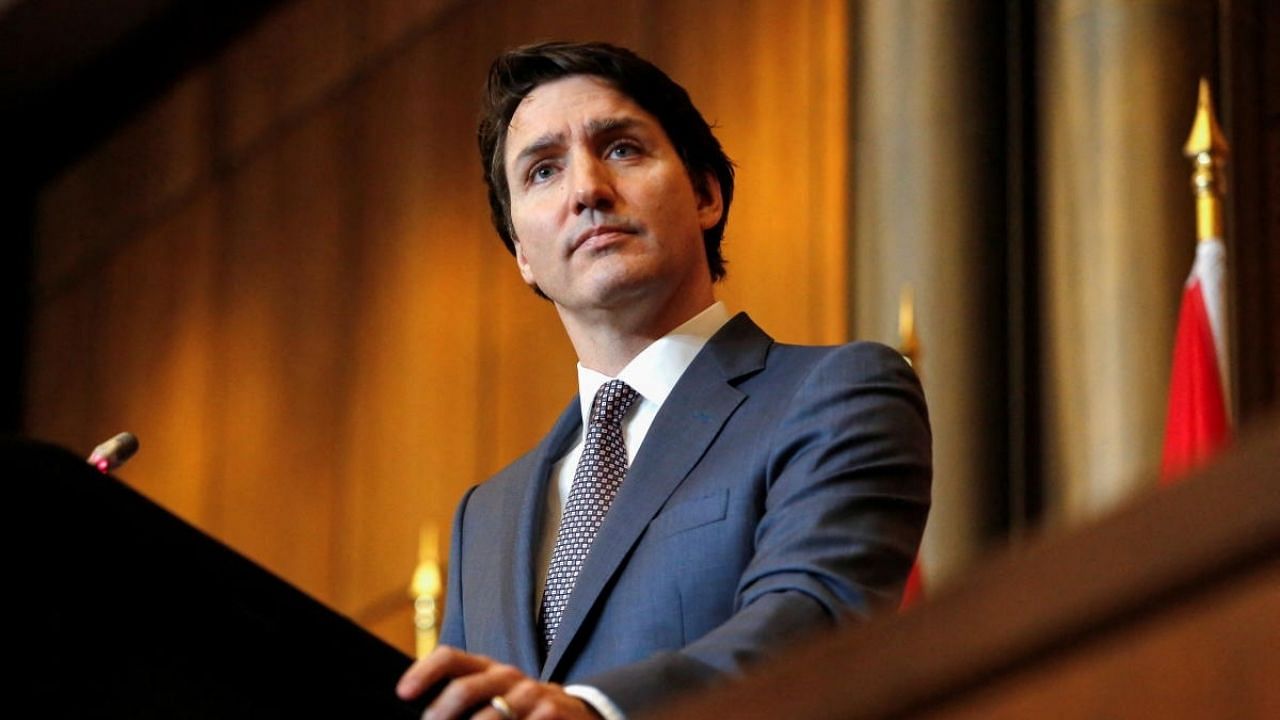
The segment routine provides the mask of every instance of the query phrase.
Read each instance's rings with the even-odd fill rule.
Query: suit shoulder
[[[798,366],[820,375],[835,375],[852,379],[865,380],[878,378],[903,380],[918,385],[918,379],[910,364],[902,354],[887,345],[872,341],[855,341],[844,344],[828,346],[816,346],[776,344],[770,354],[770,361],[782,366]]]
[[[526,452],[476,486],[476,491],[483,494],[498,492],[527,481],[531,476],[536,462],[537,448]]]

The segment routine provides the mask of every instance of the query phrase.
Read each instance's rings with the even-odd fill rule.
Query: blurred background
[[[1280,5],[1262,0],[615,0],[301,0],[231,3],[190,0],[0,0],[0,146],[3,321],[0,431],[51,440],[81,453],[123,428],[140,436],[143,450],[120,474],[125,481],[408,652],[414,645],[409,581],[422,551],[445,553],[452,512],[463,491],[536,443],[575,391],[574,357],[553,310],[524,286],[490,224],[473,129],[487,63],[504,48],[541,39],[603,39],[636,49],[685,85],[738,166],[738,186],[725,243],[730,272],[719,296],[785,342],[831,343],[862,337],[901,347],[900,302],[909,287],[918,355],[935,431],[935,503],[921,558],[927,594],[946,587],[993,550],[1084,523],[1152,488],[1160,461],[1178,299],[1197,246],[1190,164],[1181,152],[1195,111],[1199,77],[1209,79],[1228,143],[1226,203],[1233,411],[1242,433],[1275,411],[1280,360]]]

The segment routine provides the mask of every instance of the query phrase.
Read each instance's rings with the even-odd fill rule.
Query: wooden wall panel
[[[93,446],[93,425],[101,422],[101,416],[109,412],[96,394],[95,386],[101,373],[94,363],[94,353],[98,335],[93,328],[99,283],[83,282],[54,296],[44,298],[32,311],[29,344],[30,356],[26,390],[25,424],[28,434],[65,444],[88,453]]]
[[[202,526],[207,520],[206,501],[210,486],[202,469],[210,452],[207,398],[208,364],[213,338],[209,311],[214,214],[209,195],[197,191],[213,162],[208,147],[211,98],[208,72],[202,69],[185,78],[123,130],[45,189],[39,208],[36,297],[28,388],[27,431],[83,451],[126,427],[143,436],[148,451],[134,469],[134,484]]]
[[[208,482],[210,465],[228,449],[217,436],[210,400],[215,379],[210,361],[219,351],[215,326],[216,202],[209,192],[139,234],[131,251],[114,255],[95,279],[94,302],[101,320],[92,364],[111,378],[94,396],[93,438],[103,439],[126,428],[143,439],[145,451],[130,472],[131,484],[198,525],[209,529],[211,492],[217,487]]]
[[[498,43],[483,61],[482,69],[502,49],[535,42],[551,40],[604,41],[620,44],[643,52],[645,40],[650,33],[661,27],[671,29],[658,6],[649,0],[620,0],[610,3],[607,12],[601,12],[600,3],[589,0],[556,0],[552,2],[530,3],[517,0],[503,0],[472,4],[469,9],[482,24],[480,31]]]
[[[339,460],[344,480],[341,561],[343,605],[375,610],[408,603],[407,584],[416,561],[418,527],[428,521],[447,532],[458,496],[481,478],[476,467],[483,409],[477,401],[482,372],[477,360],[480,341],[486,235],[483,197],[467,192],[477,172],[465,139],[473,122],[473,110],[462,103],[440,102],[468,91],[463,84],[473,79],[450,63],[455,49],[444,35],[432,36],[437,41],[418,44],[355,92],[345,107],[353,126],[352,193],[360,198],[355,236],[360,238],[362,259],[356,278],[360,314],[352,342],[351,406],[344,424],[343,452]]]
[[[232,45],[218,63],[225,90],[226,111],[224,115],[226,148],[233,156],[248,152],[251,143],[261,140],[274,126],[287,118],[314,113],[334,89],[353,73],[360,59],[356,29],[347,0],[307,0],[283,4],[281,9]]]
[[[422,42],[419,36],[426,32],[435,33],[439,25],[454,21],[454,8],[467,4],[472,0],[347,0],[353,8],[351,20],[357,27],[356,33],[362,55],[366,57],[395,54],[408,45],[418,45]],[[454,46],[458,40],[475,39],[472,34],[455,38]],[[436,40],[442,39],[439,34],[434,34]]]
[[[172,89],[43,191],[38,208],[35,279],[38,296],[56,292],[67,283],[86,282],[84,275],[113,251],[113,246],[137,235],[159,215],[176,206],[210,172],[212,161],[209,139],[212,128],[212,98],[209,72],[202,68],[181,79]]]
[[[537,297],[519,279],[513,260],[504,251],[496,267],[500,276],[491,284],[492,310],[487,338],[489,347],[496,350],[484,360],[494,381],[488,391],[487,406],[492,408],[491,445],[480,461],[486,473],[496,471],[516,457],[532,448],[545,433],[577,391],[576,357],[551,304]]]
[[[721,120],[728,152],[743,165],[730,231],[731,278],[722,295],[787,340],[836,340],[844,330],[843,17],[840,2],[809,2],[790,11],[770,2],[689,4],[628,1],[603,12],[586,0],[459,2],[455,0],[300,0],[271,15],[47,188],[41,201],[41,293],[34,311],[28,430],[82,450],[122,427],[139,433],[144,450],[122,475],[148,494],[401,647],[410,649],[407,588],[422,523],[434,523],[445,535],[461,493],[535,444],[575,391],[574,356],[553,307],[527,289],[490,225],[474,140],[476,102],[488,62],[503,48],[545,38],[604,39],[635,47],[683,81],[710,118]]]
[[[847,234],[847,32],[845,3],[822,0],[788,3],[755,0],[750,2],[662,3],[660,27],[681,29],[654,35],[654,57],[687,87],[737,165],[737,189],[724,244],[729,274],[718,294],[735,309],[745,309],[777,338],[793,342],[840,342],[847,336],[845,238]]]
[[[217,472],[221,485],[215,510],[217,527],[249,554],[326,601],[334,597],[332,562],[338,478],[332,456],[342,448],[337,428],[346,414],[349,339],[353,325],[347,270],[352,243],[344,236],[350,213],[344,191],[343,151],[347,140],[340,113],[331,108],[267,148],[226,183],[219,293],[220,351],[215,361],[219,377],[218,418],[220,442],[226,448]]]

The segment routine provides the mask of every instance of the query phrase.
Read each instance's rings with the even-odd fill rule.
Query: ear
[[[531,267],[523,252],[522,243],[512,233],[512,238],[516,264],[525,283],[531,286],[536,286]]]
[[[698,203],[697,208],[700,227],[705,231],[719,223],[723,215],[723,202],[720,185],[717,177],[712,171],[704,174],[704,182],[702,188],[694,187]]]

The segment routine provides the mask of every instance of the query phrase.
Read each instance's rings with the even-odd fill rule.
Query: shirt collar
[[[681,376],[708,341],[730,318],[724,303],[717,301],[644,349],[621,370],[617,377],[635,389],[643,399],[661,407]],[[580,362],[577,366],[579,385],[579,394],[584,428],[588,425],[592,403],[599,387],[613,378],[585,367]]]

